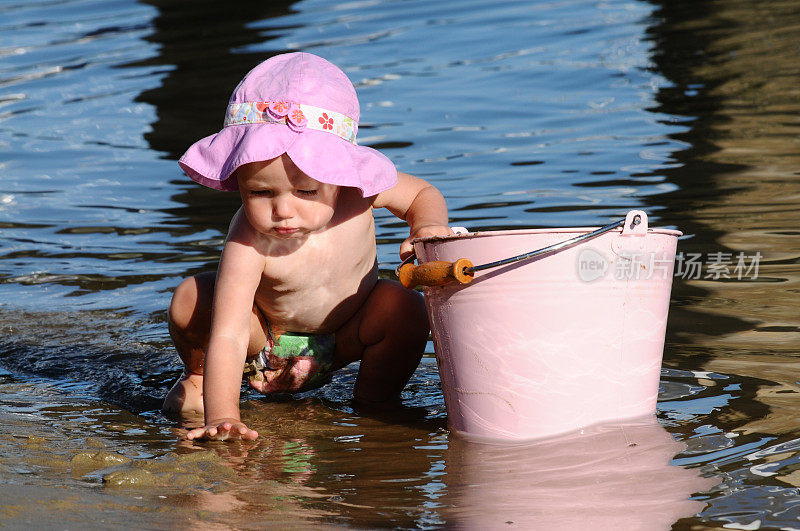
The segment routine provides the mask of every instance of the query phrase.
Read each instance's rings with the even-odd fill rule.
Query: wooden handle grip
[[[404,265],[399,269],[398,274],[401,284],[407,288],[413,288],[419,285],[430,286],[440,286],[456,280],[462,284],[470,283],[474,277],[474,273],[466,270],[474,265],[465,257],[454,262],[438,261],[427,262],[416,266],[409,263]]]

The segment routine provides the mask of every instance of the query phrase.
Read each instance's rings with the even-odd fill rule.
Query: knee
[[[402,317],[417,334],[424,337],[427,342],[430,327],[424,299],[421,293],[416,291],[405,288],[398,284],[398,289],[403,291],[399,296],[402,302],[398,306],[402,312]]]
[[[405,288],[398,283],[386,281],[383,290],[379,312],[382,316],[384,333],[395,336],[402,336],[411,343],[426,342],[428,337],[429,329],[429,323],[424,300],[421,293]]]
[[[168,312],[168,321],[171,332],[184,332],[192,327],[193,323],[197,320],[201,297],[198,279],[193,276],[182,281],[176,288],[172,296]]]

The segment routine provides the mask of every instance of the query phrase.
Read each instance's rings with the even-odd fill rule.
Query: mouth
[[[299,230],[298,228],[284,227],[275,227],[274,230],[275,233],[281,236],[290,236],[298,232]]]

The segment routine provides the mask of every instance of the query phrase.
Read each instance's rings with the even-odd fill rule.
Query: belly
[[[324,245],[310,245],[286,256],[269,258],[255,297],[256,305],[275,330],[309,333],[332,333],[342,326],[362,306],[378,279],[375,244],[364,247],[362,242],[361,248],[335,247]]]
[[[275,332],[333,333],[351,318],[363,304],[377,281],[377,267],[373,266],[356,280],[352,277],[331,279],[324,283],[290,287],[285,285],[259,288],[255,300],[256,304]]]

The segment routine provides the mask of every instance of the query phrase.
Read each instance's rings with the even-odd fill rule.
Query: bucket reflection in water
[[[624,227],[552,254],[478,272],[471,283],[424,288],[450,429],[476,438],[521,440],[547,437],[605,421],[634,418],[655,413],[678,231],[648,228],[646,213],[632,210],[627,216]],[[592,230],[576,228],[482,232],[414,241],[419,263],[467,259],[477,265],[497,261],[568,240]],[[637,226],[632,223],[637,215],[641,221]]]
[[[669,529],[676,520],[701,512],[706,504],[688,499],[692,494],[710,488],[717,480],[700,477],[697,471],[669,465],[670,459],[685,447],[662,428],[653,415],[644,419],[623,423],[603,424],[556,438],[520,444],[487,444],[473,442],[463,438],[452,438],[445,457],[447,496],[441,501],[447,508],[445,517],[459,529],[508,529],[652,530]]]

